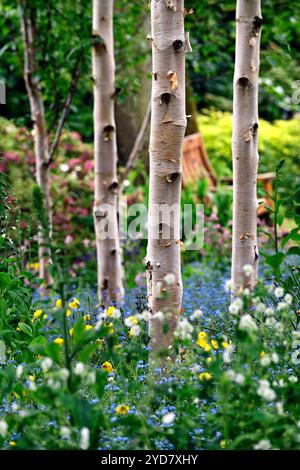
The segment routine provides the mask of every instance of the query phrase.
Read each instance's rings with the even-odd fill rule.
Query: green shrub
[[[259,173],[273,172],[277,163],[282,159],[286,159],[286,175],[300,175],[298,162],[299,154],[300,116],[290,120],[278,120],[271,123],[260,118],[259,141],[259,150],[260,160]],[[229,112],[209,111],[208,113],[198,117],[198,122],[200,130],[204,138],[205,145],[208,152],[209,157],[218,176],[232,175],[231,152],[232,116]]]

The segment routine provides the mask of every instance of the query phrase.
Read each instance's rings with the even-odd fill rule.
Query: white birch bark
[[[35,29],[32,18],[32,12],[29,7],[26,10],[26,5],[21,2],[20,7],[21,28],[22,32],[24,51],[24,78],[30,105],[31,117],[33,124],[33,132],[36,175],[36,180],[44,196],[44,203],[49,222],[51,228],[52,220],[52,204],[50,180],[49,149],[48,136],[46,126],[45,112],[41,89],[39,80],[36,74],[36,55],[35,48],[36,44]],[[38,236],[39,277],[44,279],[45,284],[51,283],[51,278],[48,271],[48,267],[51,262],[49,246],[49,240],[44,234],[40,228]]]
[[[149,217],[148,228],[147,274],[149,308],[151,313],[150,324],[150,345],[153,352],[158,352],[168,347],[172,342],[182,302],[182,285],[180,259],[180,233],[179,222],[182,170],[182,148],[186,125],[185,90],[185,52],[189,47],[188,37],[184,34],[184,25],[183,0],[151,0],[152,58],[153,73],[152,84],[152,101],[150,147]],[[174,209],[174,216],[169,219],[158,213],[158,207],[161,204]],[[166,278],[167,274],[173,274],[174,281],[170,283]],[[165,320],[162,320],[158,312],[163,312]]]
[[[115,82],[115,71],[113,33],[113,0],[93,0],[93,60],[94,106],[94,145],[95,167],[95,187],[94,218],[96,238],[98,281],[98,293],[100,301],[105,305],[112,302],[121,303],[123,296],[121,255],[119,242],[117,208],[118,198],[116,129],[114,108]],[[110,232],[108,238],[105,233],[107,220],[109,223]]]
[[[258,162],[258,82],[260,59],[260,42],[262,21],[260,0],[237,0],[236,23],[236,51],[234,81],[233,119],[233,137],[232,142],[233,164],[233,235],[232,258],[232,276],[233,292],[237,295],[245,286],[251,289],[256,285],[258,258],[257,235],[257,190],[256,186]],[[251,265],[253,273],[247,276],[243,269],[245,265]]]

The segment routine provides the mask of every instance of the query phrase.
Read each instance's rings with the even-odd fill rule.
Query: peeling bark
[[[233,186],[234,190],[233,203],[233,236],[232,259],[232,273],[233,293],[238,294],[242,288],[247,287],[251,289],[255,286],[257,277],[258,254],[257,241],[257,210],[258,206],[256,188],[258,161],[258,81],[260,58],[260,42],[262,21],[261,14],[261,0],[237,0],[236,25],[236,52],[234,82],[233,120],[233,136],[232,143],[233,165]],[[252,275],[246,276],[243,270],[244,265],[250,265],[253,269]]]
[[[113,40],[113,0],[93,0],[93,72],[94,94],[94,142],[95,164],[95,189],[94,218],[96,238],[98,278],[98,293],[100,301],[105,305],[112,303],[121,303],[123,296],[121,255],[119,241],[117,212],[118,196],[116,128],[114,109],[115,81],[115,70]],[[105,227],[102,222],[109,217],[110,231],[109,237],[105,237],[104,231]]]
[[[186,36],[184,30],[183,0],[153,0],[151,4],[152,50],[153,75],[152,82],[152,102],[150,148],[149,216],[148,233],[147,268],[148,300],[151,313],[150,326],[151,347],[155,354],[171,345],[182,303],[182,285],[180,261],[180,231],[179,222],[182,170],[181,162],[183,140],[186,128],[185,87],[185,54]],[[162,215],[157,213],[157,207],[161,204],[174,208],[174,215],[167,222]],[[165,281],[165,276],[171,273],[174,277],[174,281],[171,285]],[[164,312],[165,321],[158,317],[156,312]],[[163,236],[169,230],[169,236]]]

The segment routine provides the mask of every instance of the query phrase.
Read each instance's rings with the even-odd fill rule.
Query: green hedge
[[[286,160],[285,170],[291,175],[300,175],[299,161],[300,149],[300,115],[290,120],[280,120],[270,123],[260,118],[259,137],[259,148],[260,160],[259,173],[274,171],[277,162],[283,159]],[[198,117],[198,122],[210,160],[218,176],[224,176],[231,175],[231,145],[232,123],[232,116],[229,112],[210,111]]]

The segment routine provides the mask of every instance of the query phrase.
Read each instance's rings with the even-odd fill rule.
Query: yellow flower
[[[64,340],[61,338],[56,338],[54,341],[54,343],[60,345],[58,346],[62,346],[64,344]]]
[[[124,415],[128,413],[129,409],[130,409],[128,405],[120,405],[116,407],[116,411],[119,415],[120,414]]]
[[[43,314],[43,310],[41,309],[37,310],[36,310],[33,315],[33,316],[35,319],[39,319],[42,315]]]
[[[196,344],[197,344],[201,347],[207,352],[211,351],[212,348],[211,347],[206,341],[204,338],[201,337],[197,339]]]
[[[72,302],[69,303],[69,307],[73,309],[77,309],[80,304],[80,301],[76,298],[74,297]]]
[[[212,375],[211,374],[207,372],[204,372],[199,375],[199,379],[202,381],[210,381],[212,379]]]
[[[66,317],[70,317],[71,315],[71,311],[72,310],[68,309],[66,311]]]
[[[62,298],[61,300],[60,298],[56,300],[55,305],[57,308],[61,308],[62,306]]]
[[[92,329],[94,327],[91,325],[85,325],[85,330],[88,331]]]
[[[266,354],[263,350],[261,353],[260,351],[260,358],[262,358],[266,356]]]
[[[22,330],[18,327],[17,326],[16,331],[20,331]]]
[[[198,339],[203,338],[203,339],[207,337],[207,334],[203,331],[202,331],[198,333]]]
[[[108,334],[113,334],[114,332],[113,323],[109,323],[108,326]]]
[[[106,361],[102,364],[102,368],[105,370],[107,371],[105,372],[111,373],[113,372],[113,368],[112,364],[108,361]]]
[[[206,360],[206,363],[209,364],[212,362],[212,357],[208,357]]]
[[[74,333],[74,328],[71,328],[69,331],[70,336],[72,337]]]
[[[91,315],[89,314],[87,314],[83,316],[84,321],[89,322],[87,321],[91,321]]]
[[[47,315],[48,314],[44,314],[42,318],[45,320],[48,318]]]
[[[37,271],[38,271],[40,266],[38,262],[34,263],[27,263],[26,267],[27,269],[31,269]]]
[[[214,349],[219,349],[219,346],[217,341],[213,339],[212,338],[211,343]]]
[[[138,323],[138,321],[136,317],[134,316],[130,316],[126,319],[125,324],[129,326],[137,325]]]
[[[16,446],[16,442],[14,441],[9,441],[9,445],[12,446]]]
[[[100,347],[103,343],[104,340],[99,338],[96,340],[96,344]]]
[[[28,377],[30,381],[30,382],[34,382],[35,380],[35,376],[33,375],[29,375],[29,377]]]
[[[227,444],[227,440],[223,440],[225,439],[221,440],[220,445],[221,448],[225,448]]]
[[[223,348],[225,349],[228,348],[230,343],[226,342],[228,341],[224,341],[221,343]]]
[[[114,306],[109,306],[107,310],[107,316],[111,318],[113,317],[113,314],[116,309]]]

